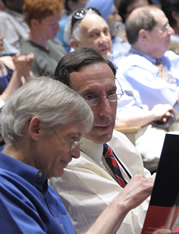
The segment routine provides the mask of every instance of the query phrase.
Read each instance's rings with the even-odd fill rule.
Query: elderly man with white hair
[[[14,92],[7,101],[2,109],[1,118],[1,131],[6,144],[0,155],[0,221],[1,233],[36,233],[75,234],[71,221],[61,200],[52,188],[48,185],[47,180],[53,176],[57,177],[63,175],[64,169],[73,158],[76,159],[80,156],[80,140],[82,136],[90,130],[93,125],[94,119],[91,109],[83,98],[79,94],[60,82],[47,77],[43,77],[33,79]],[[113,233],[120,225],[128,211],[135,207],[150,195],[153,183],[142,176],[136,176],[125,188],[122,193],[118,194],[111,203],[103,212],[87,232],[89,234],[98,233],[102,233],[104,228],[109,233]],[[108,217],[114,217],[108,222],[104,221]]]

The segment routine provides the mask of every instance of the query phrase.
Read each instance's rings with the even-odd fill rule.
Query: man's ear
[[[39,20],[35,19],[31,19],[30,24],[31,28],[36,28],[39,24]]]
[[[75,40],[76,39],[71,39],[70,42],[71,47],[75,49],[75,50],[79,48],[79,41]]]
[[[138,40],[143,41],[141,42],[146,42],[144,41],[148,40],[149,36],[149,32],[148,31],[144,29],[140,29],[138,35]]]
[[[41,133],[41,121],[39,117],[38,116],[34,116],[30,121],[28,128],[29,135],[33,140],[37,141]]]

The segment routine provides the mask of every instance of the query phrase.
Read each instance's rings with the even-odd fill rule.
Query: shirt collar
[[[86,138],[82,138],[81,141],[81,146],[80,144],[81,151],[85,153],[86,154],[99,165],[100,165],[100,162],[103,156],[103,144],[97,144],[90,140]]]
[[[143,53],[140,51],[132,47],[131,48],[129,52],[131,54],[136,54],[140,55],[144,57],[152,63],[156,65],[158,60],[160,60],[162,62],[163,55],[160,59],[158,59],[154,58],[144,53]]]
[[[1,153],[0,154],[0,168],[4,169],[8,171],[16,174],[20,176],[36,187],[36,188],[42,192],[46,192],[48,188],[47,181],[47,179],[44,173],[37,169],[11,157],[5,154]]]

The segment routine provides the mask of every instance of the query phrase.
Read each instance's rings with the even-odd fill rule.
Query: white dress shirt
[[[103,163],[102,157],[103,149],[103,145],[97,144],[84,138],[83,137],[81,147],[81,155],[79,159],[73,159],[72,161],[65,170],[64,174],[58,178],[52,178],[50,181],[51,186],[56,190],[62,199],[71,218],[77,234],[85,233],[94,222],[100,214],[123,188],[118,184],[108,172]],[[132,176],[139,174],[145,175],[147,177],[151,176],[149,172],[145,169],[144,169],[141,157],[128,139],[121,133],[114,131],[112,140],[108,143],[114,152],[128,172]],[[139,206],[128,213],[117,233],[120,234],[139,234],[141,231],[148,206],[148,199]],[[126,181],[131,180],[122,168],[121,171]]]

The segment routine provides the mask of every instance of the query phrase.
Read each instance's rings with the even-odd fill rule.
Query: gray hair
[[[76,92],[62,83],[58,81],[48,77],[38,77],[40,78],[35,78],[28,82],[13,93],[7,101],[4,106],[2,110],[1,117],[1,127],[2,135],[6,143],[12,143],[24,136],[25,132],[24,132],[26,124],[35,116],[38,116],[41,120],[43,128],[48,132],[52,132],[52,128],[56,126],[76,122],[78,122],[84,126],[85,132],[89,131],[92,127],[94,119],[93,114],[90,108],[84,99]]]
[[[71,27],[72,15],[70,15],[68,20],[65,26],[64,35],[64,40],[68,42],[71,42],[69,41],[73,38],[78,41],[80,41],[80,20],[76,22],[73,28],[72,33],[71,31]]]
[[[73,31],[71,28],[72,15],[70,15],[67,23],[65,27],[64,33],[64,37],[65,41],[70,42],[70,38],[71,40],[72,38],[78,41],[80,41],[80,23],[82,19],[77,21],[74,25],[73,27]],[[90,10],[86,9],[86,15],[84,17],[88,14],[97,14],[97,13]]]
[[[126,35],[129,42],[132,45],[137,42],[139,34],[140,29],[144,29],[148,31],[152,31],[152,30],[155,26],[157,23],[155,19],[155,11],[160,9],[156,6],[150,5],[142,7],[141,7],[134,10],[128,18],[127,18],[125,26],[126,26]],[[134,12],[137,11],[137,13],[134,17]]]

